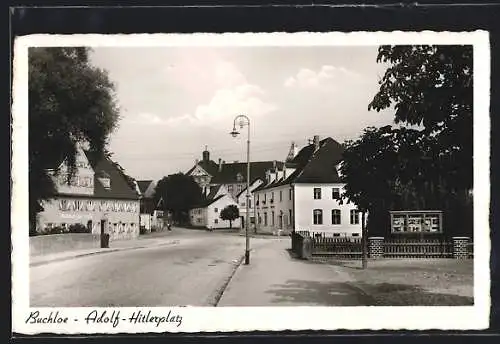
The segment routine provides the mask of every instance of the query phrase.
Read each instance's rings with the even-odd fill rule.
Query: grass
[[[440,306],[473,305],[473,260],[435,259],[382,259],[368,261],[368,266],[366,270],[361,269],[361,260],[338,262],[329,262],[329,264],[339,265],[350,275],[353,280],[352,284],[357,286],[372,298],[375,305],[386,306]]]

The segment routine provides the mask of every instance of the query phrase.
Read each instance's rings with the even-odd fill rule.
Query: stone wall
[[[30,246],[30,255],[33,256],[49,254],[81,249],[100,248],[100,234],[74,233],[69,233],[67,234],[63,234],[43,235],[31,237],[29,238]]]

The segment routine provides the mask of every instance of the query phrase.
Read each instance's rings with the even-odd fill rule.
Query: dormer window
[[[242,182],[243,181],[243,177],[241,173],[238,173],[236,177],[236,178],[238,182]]]
[[[99,183],[100,182],[103,186],[104,188],[109,189],[110,189],[111,185],[110,184],[110,175],[103,171],[101,171],[98,176]]]

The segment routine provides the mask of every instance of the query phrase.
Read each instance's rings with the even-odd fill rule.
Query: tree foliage
[[[368,106],[369,110],[394,109],[397,127],[367,128],[358,140],[346,141],[341,173],[347,188],[343,198],[355,203],[363,210],[367,210],[370,215],[368,225],[373,229],[388,228],[388,210],[407,209],[441,209],[445,211],[446,224],[454,229],[472,227],[472,204],[469,194],[472,184],[472,126],[472,46],[380,46],[377,61],[388,65],[387,70],[379,83],[380,89]]]
[[[183,223],[188,221],[187,213],[191,209],[200,204],[203,199],[202,194],[202,190],[192,177],[181,173],[177,173],[162,178],[156,185],[154,199],[156,205],[163,198],[163,211],[172,211],[173,220],[177,222]]]
[[[448,174],[448,187],[453,191],[472,188],[473,150],[473,46],[438,45],[440,46],[380,46],[378,53],[377,62],[388,64],[388,68],[379,83],[381,87],[367,108],[378,111],[392,107],[395,111],[395,123],[422,126],[421,137],[428,136],[434,139],[431,143],[435,154],[433,158],[439,161]]]
[[[222,220],[226,220],[230,221],[230,228],[232,228],[232,221],[233,221],[239,218],[239,210],[237,206],[233,204],[225,207],[220,213],[220,217]]]
[[[115,129],[119,116],[114,91],[114,86],[104,70],[94,67],[89,60],[89,49],[81,47],[68,48],[52,47],[34,47],[29,49],[29,158],[30,212],[33,217],[36,202],[54,196],[55,186],[45,170],[54,168],[56,173],[59,165],[65,159],[69,168],[68,181],[75,172],[76,142],[86,143],[92,151],[102,153],[106,145],[109,134]]]

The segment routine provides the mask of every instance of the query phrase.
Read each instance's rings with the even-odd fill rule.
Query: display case
[[[422,211],[390,211],[391,221],[391,233],[442,233],[443,225],[443,220],[442,211],[437,211],[426,210]]]

